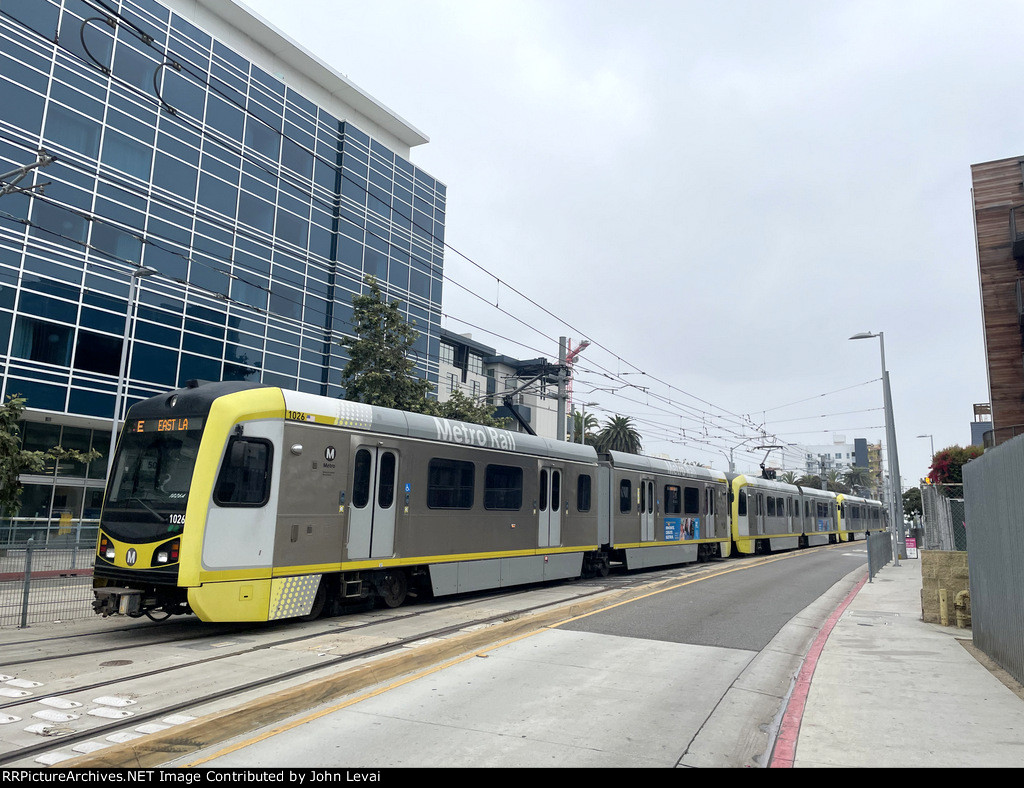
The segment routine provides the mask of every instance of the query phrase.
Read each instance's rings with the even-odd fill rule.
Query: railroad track
[[[636,576],[619,575],[597,581],[476,595],[468,599],[416,605],[361,616],[349,614],[317,621],[257,627],[247,626],[235,630],[220,625],[199,635],[178,630],[172,638],[152,639],[105,648],[91,645],[72,651],[6,658],[0,671],[0,689],[9,695],[0,699],[0,766],[47,766],[192,719],[193,715],[291,685],[322,673],[342,670],[363,660],[408,648],[412,644],[521,616],[552,604],[551,595],[565,599],[582,599],[641,582]],[[36,647],[58,646],[60,640],[41,638],[26,643]],[[193,649],[215,652],[181,660],[181,652]],[[641,579],[648,582],[657,575],[647,574]],[[89,636],[102,642],[102,632]],[[160,627],[145,627],[147,635]],[[530,603],[540,595],[545,601]],[[87,660],[102,653],[103,659]]]

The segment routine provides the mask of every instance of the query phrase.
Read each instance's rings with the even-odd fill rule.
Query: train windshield
[[[107,491],[103,517],[105,527],[118,522],[157,526],[155,533],[166,533],[168,524],[180,522],[179,518],[171,518],[170,514],[184,512],[202,433],[202,418],[196,418],[169,422],[159,421],[130,423],[122,437],[112,478]]]

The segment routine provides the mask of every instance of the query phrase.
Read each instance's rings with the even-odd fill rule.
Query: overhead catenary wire
[[[502,286],[565,326],[571,331],[589,339],[591,343],[610,355],[614,360],[631,368],[635,372],[616,372],[601,366],[591,360],[590,365],[593,374],[600,374],[613,381],[618,381],[624,386],[639,390],[645,390],[645,388],[624,379],[623,375],[640,374],[669,389],[704,405],[713,410],[704,410],[682,403],[671,397],[646,390],[647,396],[657,399],[669,408],[686,413],[688,417],[699,418],[705,422],[712,425],[721,420],[731,424],[732,437],[738,438],[741,434],[740,429],[756,429],[760,428],[747,416],[734,413],[675,386],[642,370],[600,342],[594,340],[589,335],[543,306],[506,281],[491,272],[474,260],[445,241],[442,245],[487,275],[494,278],[499,292]],[[537,333],[547,340],[553,342],[555,338],[540,331],[528,319],[512,314],[509,310],[498,307],[502,312],[528,329]],[[232,300],[223,294],[206,291],[209,297],[250,308],[265,315],[277,317],[271,311]],[[187,261],[191,264],[205,265],[236,280],[247,281],[242,277],[229,270],[217,269],[204,260],[199,260],[188,256]],[[276,177],[289,178],[286,168],[281,167],[267,168],[256,158],[254,162]],[[216,138],[211,129],[201,122],[189,121],[193,128],[202,134]],[[434,237],[431,229],[421,227],[415,220],[415,216],[402,216],[415,227],[425,232],[434,241],[439,240]],[[112,14],[126,22],[123,17],[101,0],[96,0],[105,13]],[[476,296],[473,290],[447,276],[442,275],[443,280],[455,285]],[[315,189],[302,192],[309,196],[311,200],[327,205],[318,195]],[[420,265],[427,265],[433,271],[433,264],[413,256],[411,262]],[[247,115],[261,120],[246,106],[238,105]],[[244,156],[244,148],[238,146],[231,148],[233,152]],[[270,292],[269,288],[264,288],[257,282],[245,282],[253,286]],[[367,233],[371,236],[385,241],[383,236],[375,235],[368,226]],[[306,263],[311,266],[316,262],[311,256],[306,254]],[[207,82],[207,87],[212,90],[219,90],[211,82]],[[196,287],[187,281],[175,280],[186,286]],[[224,221],[225,229],[232,227],[237,229],[240,225],[230,225]],[[316,158],[317,154],[316,150],[306,150]],[[140,29],[132,24],[134,32],[139,33]],[[228,266],[232,265],[232,260],[223,260]],[[127,186],[134,188],[134,184],[127,180]],[[282,138],[296,141],[281,133]],[[368,195],[369,191],[366,187],[360,186]],[[217,139],[218,144],[227,144],[222,140]],[[304,324],[297,320],[301,329]],[[179,53],[174,53],[174,57],[180,57]],[[346,177],[342,169],[342,178]],[[497,297],[493,306],[497,306]],[[217,91],[223,96],[223,91]],[[124,227],[118,227],[127,232]],[[636,400],[626,400],[636,403]],[[349,182],[356,183],[349,178]],[[481,299],[488,303],[487,299]],[[166,50],[165,55],[170,51]]]

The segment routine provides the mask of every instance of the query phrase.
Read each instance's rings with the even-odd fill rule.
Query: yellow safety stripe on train
[[[226,442],[234,426],[243,421],[274,418],[283,419],[286,412],[283,392],[277,388],[259,388],[225,395],[214,400],[207,418],[195,465],[186,512],[186,527],[181,538],[179,586],[194,586],[202,582],[201,560],[207,513],[210,504],[217,471]],[[256,574],[250,570],[247,577]]]

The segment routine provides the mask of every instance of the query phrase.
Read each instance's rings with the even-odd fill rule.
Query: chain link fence
[[[962,484],[951,485],[922,485],[921,489],[923,513],[919,548],[928,550],[967,551],[966,519]]]
[[[34,518],[27,522],[15,518],[4,520],[0,530],[0,628],[23,627],[44,621],[67,621],[92,617],[92,578],[98,521],[41,520]]]

